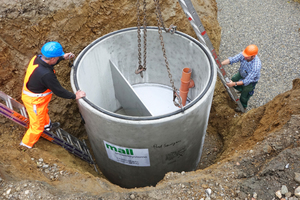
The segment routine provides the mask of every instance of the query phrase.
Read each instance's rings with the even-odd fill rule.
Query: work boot
[[[44,130],[50,131],[54,131],[60,127],[60,123],[58,122],[53,122],[55,123],[51,123],[49,128],[47,128]]]
[[[241,108],[239,106],[235,108],[235,111],[238,112],[242,112]],[[246,111],[246,108],[243,109]]]
[[[55,123],[51,123],[51,125],[50,130],[53,131],[54,131],[60,127],[60,123],[58,122],[53,122]]]
[[[18,150],[25,152],[27,150],[33,148],[25,144],[21,141],[17,148],[18,148]]]

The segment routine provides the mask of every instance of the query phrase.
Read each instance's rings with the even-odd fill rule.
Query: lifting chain
[[[163,40],[162,31],[161,25],[165,30],[163,22],[159,5],[159,0],[154,0],[156,9],[156,13],[158,25],[158,30],[159,36],[161,43],[160,41],[162,48],[163,54],[165,61],[166,66],[168,73],[169,79],[170,77],[170,82],[172,86],[173,90],[173,102],[175,106],[183,108],[182,107],[182,101],[180,96],[177,92],[177,90],[174,84],[174,80],[173,82],[172,77],[170,70],[168,60],[167,58],[165,49]],[[176,98],[178,99],[178,103],[176,102]]]
[[[177,27],[171,24],[169,28],[167,29],[165,28],[164,23],[162,17],[161,11],[159,5],[159,0],[154,0],[156,8],[157,21],[159,19],[161,23],[161,25],[165,32],[173,34],[177,31],[176,30]]]
[[[143,71],[146,71],[146,58],[147,50],[146,52],[147,46],[147,33],[146,10],[146,0],[143,0],[143,16],[144,14],[143,20],[143,24],[144,38],[143,36],[144,42],[144,53],[143,57],[144,65],[142,65],[141,52],[141,34],[140,25],[141,27],[140,18],[140,4],[139,0],[137,0],[137,25],[138,31],[137,29],[138,35],[138,68],[135,72],[136,74],[140,74],[143,79]]]

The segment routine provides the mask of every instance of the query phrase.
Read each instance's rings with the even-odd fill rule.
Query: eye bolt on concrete
[[[77,101],[80,112],[85,122],[85,126],[96,160],[97,164],[102,172],[111,182],[127,188],[140,187],[154,185],[162,179],[166,173],[171,171],[176,172],[195,170],[200,160],[216,81],[217,67],[208,49],[193,38],[179,31],[174,34],[162,33],[169,65],[175,86],[179,90],[181,83],[181,76],[184,68],[189,68],[192,72],[191,76],[196,87],[189,88],[186,105],[182,109],[173,105],[173,94],[163,55],[157,28],[153,27],[147,27],[147,70],[143,72],[143,77],[134,73],[138,66],[138,55],[137,28],[128,28],[113,32],[101,37],[94,41],[83,50],[76,59],[71,74],[71,83],[73,91],[81,90],[86,92],[87,96]]]

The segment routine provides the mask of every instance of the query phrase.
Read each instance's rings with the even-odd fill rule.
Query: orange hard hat
[[[242,53],[245,57],[249,57],[252,56],[257,55],[258,51],[258,47],[257,46],[252,44],[252,45],[247,46],[243,52]]]

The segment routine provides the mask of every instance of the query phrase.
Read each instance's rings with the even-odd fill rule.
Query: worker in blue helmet
[[[62,60],[64,60],[75,57],[73,53],[64,53],[61,44],[54,41],[46,43],[41,50],[42,55],[37,55],[33,57],[29,63],[25,77],[23,87],[22,96],[22,100],[26,108],[29,118],[30,122],[29,127],[20,144],[23,147],[31,148],[39,139],[44,129],[50,131],[58,128],[60,124],[58,122],[52,123],[49,117],[48,112],[48,105],[51,99],[53,93],[58,96],[62,98],[69,99],[79,99],[86,96],[85,92],[79,90],[75,94],[69,91],[62,87],[57,78],[55,74],[54,66]]]

